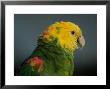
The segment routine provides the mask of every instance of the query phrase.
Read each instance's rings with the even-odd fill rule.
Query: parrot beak
[[[85,44],[85,41],[84,36],[80,36],[77,41],[79,44],[81,48],[83,48]]]

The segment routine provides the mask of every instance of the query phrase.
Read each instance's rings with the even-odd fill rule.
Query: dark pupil
[[[73,31],[71,33],[73,36],[75,32]]]

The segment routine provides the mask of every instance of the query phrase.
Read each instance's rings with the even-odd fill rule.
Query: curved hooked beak
[[[85,41],[84,36],[81,35],[77,40],[77,41],[81,47],[82,49],[84,47],[85,43]]]

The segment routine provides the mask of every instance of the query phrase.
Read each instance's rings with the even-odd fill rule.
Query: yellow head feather
[[[66,48],[70,50],[75,50],[78,46],[77,47],[77,42],[78,36],[79,38],[82,34],[81,30],[80,30],[79,26],[71,22],[66,22],[60,21],[62,22],[56,22],[48,27],[41,35],[42,37],[47,39],[47,43],[48,41],[52,41],[53,38],[57,38],[58,39],[57,44],[61,46],[62,48]]]

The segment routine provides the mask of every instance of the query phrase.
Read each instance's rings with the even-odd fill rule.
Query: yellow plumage
[[[66,22],[60,21],[62,22],[56,22],[48,27],[41,35],[41,37],[42,35],[44,39],[45,38],[47,42],[52,40],[53,38],[57,38],[58,39],[57,44],[61,46],[62,48],[66,48],[70,50],[75,50],[77,47],[77,42],[78,36],[79,38],[82,34],[81,30],[80,30],[79,26],[71,22]],[[74,35],[71,33],[74,32]]]

